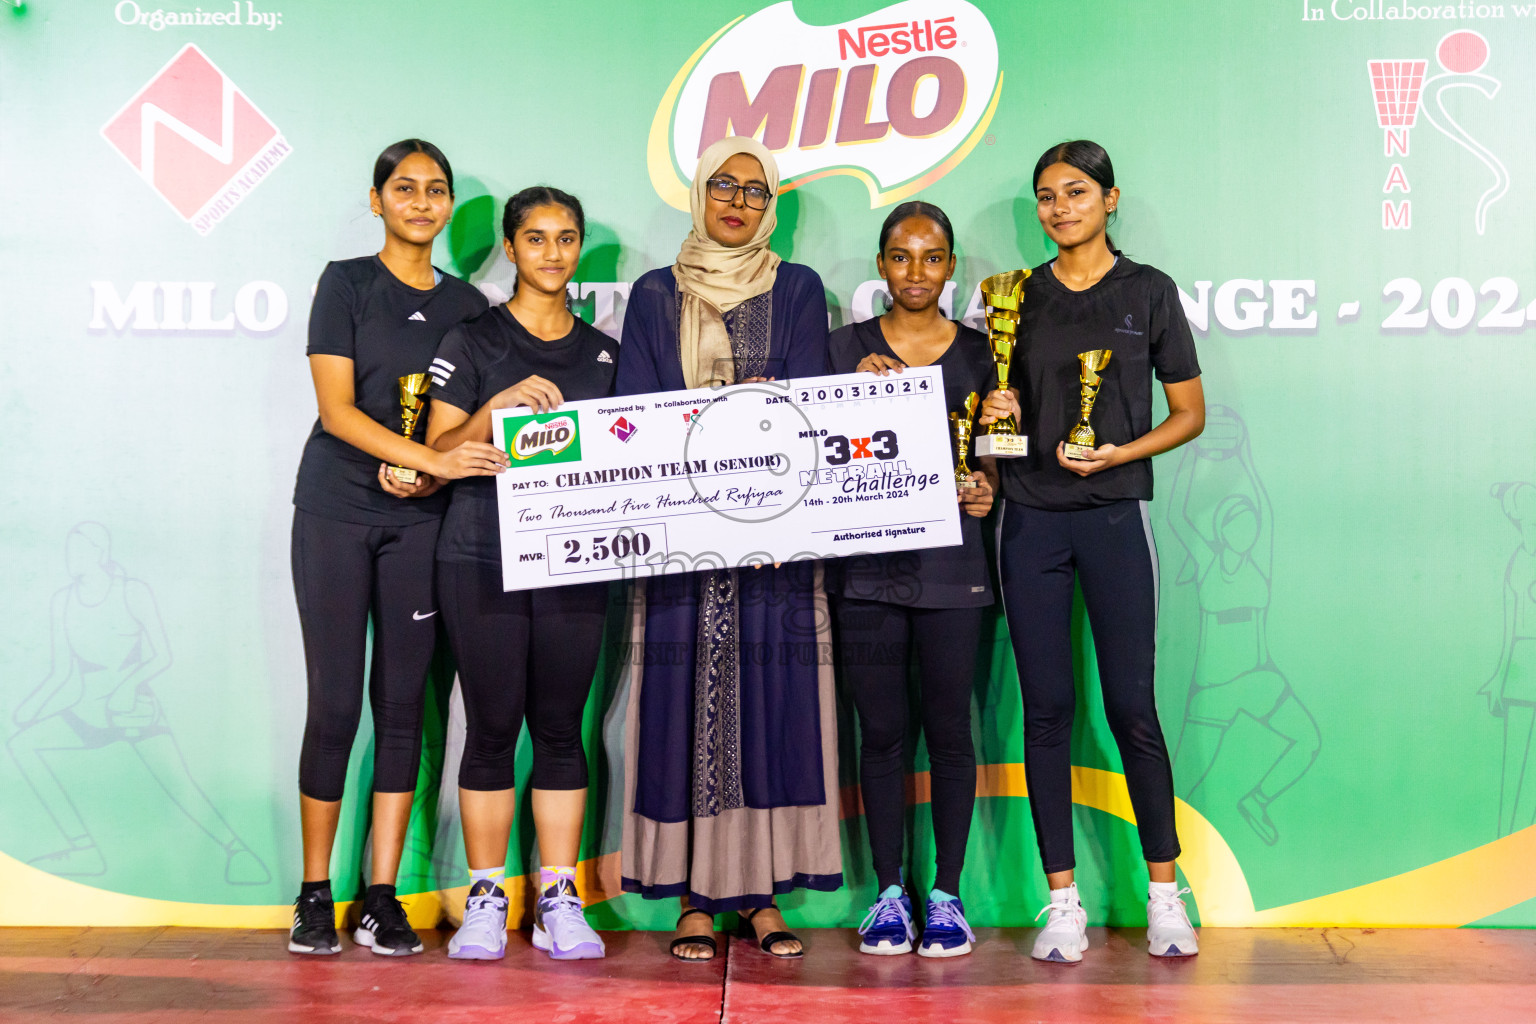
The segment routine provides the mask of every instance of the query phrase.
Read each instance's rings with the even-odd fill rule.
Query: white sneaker
[[[1196,934],[1190,922],[1181,896],[1191,891],[1187,887],[1168,893],[1158,894],[1155,890],[1151,892],[1148,903],[1148,950],[1151,955],[1162,957],[1177,957],[1192,956],[1198,954],[1198,944]]]
[[[540,898],[536,904],[533,943],[536,948],[548,952],[552,959],[563,960],[604,958],[605,946],[601,938],[585,919],[580,898],[572,889],[562,886],[555,895]]]
[[[468,896],[462,924],[449,941],[448,956],[455,959],[488,960],[502,959],[505,955],[507,940],[508,899],[494,894],[500,889],[493,889],[485,894]]]
[[[1086,913],[1082,906],[1074,884],[1063,890],[1053,890],[1053,895],[1061,894],[1039,912],[1036,919],[1042,914],[1049,914],[1046,924],[1036,937],[1032,953],[1033,958],[1044,961],[1067,963],[1076,963],[1082,961],[1082,951],[1087,948],[1086,925]]]

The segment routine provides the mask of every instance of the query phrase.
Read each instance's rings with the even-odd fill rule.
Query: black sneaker
[[[335,909],[329,890],[318,890],[295,900],[294,919],[287,950],[294,953],[321,955],[340,953],[341,947],[335,925]]]
[[[401,903],[393,895],[375,899],[365,900],[360,924],[353,935],[355,943],[370,948],[374,954],[388,956],[404,956],[422,953],[424,948],[418,936],[409,925]]]

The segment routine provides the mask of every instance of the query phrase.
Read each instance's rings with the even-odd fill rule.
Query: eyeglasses
[[[709,196],[716,200],[728,203],[733,201],[738,191],[742,193],[746,206],[756,210],[765,210],[773,194],[763,187],[752,185],[742,185],[729,179],[721,178],[712,178],[707,181]]]

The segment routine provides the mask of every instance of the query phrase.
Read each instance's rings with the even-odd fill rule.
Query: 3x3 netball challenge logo
[[[1493,181],[1478,197],[1472,214],[1477,234],[1485,233],[1488,211],[1511,187],[1508,171],[1494,153],[1467,130],[1447,109],[1446,98],[1454,90],[1474,89],[1491,101],[1501,89],[1501,81],[1483,72],[1491,57],[1488,41],[1481,33],[1463,28],[1444,35],[1434,51],[1440,71],[1426,78],[1430,63],[1424,59],[1379,59],[1367,61],[1379,125],[1385,133],[1385,156],[1396,159],[1386,176],[1382,214],[1384,229],[1409,229],[1412,223],[1411,183],[1402,161],[1411,155],[1410,134],[1421,114],[1430,126],[1475,156],[1492,174]]]
[[[187,44],[101,128],[101,135],[174,210],[201,235],[206,235],[293,151],[272,121],[194,44]]]
[[[688,210],[690,185],[700,153],[727,135],[754,136],[776,155],[783,191],[830,174],[852,175],[866,184],[873,208],[901,201],[938,180],[963,161],[985,134],[998,103],[1002,85],[996,36],[986,17],[967,0],[905,0],[839,25],[808,25],[801,20],[788,0],[728,23],[702,44],[671,80],[653,119],[647,155],[650,178],[659,195],[677,209]]]

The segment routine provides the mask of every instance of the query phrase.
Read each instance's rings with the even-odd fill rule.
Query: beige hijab
[[[780,258],[768,248],[775,227],[780,175],[771,152],[755,139],[730,136],[708,147],[700,157],[691,189],[692,229],[682,246],[673,270],[681,295],[679,354],[685,382],[690,389],[733,382],[731,343],[721,315],[773,287]],[[742,152],[761,162],[767,187],[773,195],[751,240],[739,248],[726,247],[708,237],[705,225],[707,182],[728,158]]]

